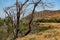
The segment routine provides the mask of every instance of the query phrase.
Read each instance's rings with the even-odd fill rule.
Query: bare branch
[[[23,4],[22,6],[23,6],[30,0],[26,0]]]

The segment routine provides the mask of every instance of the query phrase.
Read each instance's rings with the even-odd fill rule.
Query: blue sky
[[[0,0],[0,17],[4,18],[5,16],[5,12],[4,14],[3,8],[10,6],[14,4],[16,0]],[[49,1],[54,2],[54,6],[56,6],[52,8],[48,8],[46,9],[53,10],[60,10],[60,0],[51,0]],[[41,8],[37,10],[42,10],[42,8]],[[22,2],[24,1],[22,0],[21,0]]]

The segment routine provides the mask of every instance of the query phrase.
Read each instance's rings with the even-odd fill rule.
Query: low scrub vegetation
[[[28,40],[37,40],[35,38],[31,38]]]
[[[7,17],[5,18],[5,22],[4,19],[0,19],[0,29],[2,29],[2,30],[0,30],[0,38],[1,40],[6,40],[8,38],[12,39],[12,38],[10,38],[10,35],[12,35],[11,37],[13,37],[13,35],[12,35],[12,30],[14,30],[12,29],[12,24],[9,21]],[[52,26],[48,26],[47,28],[46,26],[33,25],[31,24],[31,31],[30,34],[39,33],[40,32],[45,31],[52,28]],[[27,23],[24,23],[22,21],[20,22],[20,27],[19,27],[20,29],[19,29],[19,35],[20,37],[23,37],[25,33],[28,31],[28,24]],[[59,21],[60,22],[60,19],[58,20],[55,19],[55,21],[54,20],[45,20],[45,19],[42,19],[42,20],[37,20],[36,22],[58,22]],[[35,38],[32,38],[30,40],[35,40]],[[4,22],[7,24],[4,26]],[[4,26],[4,29],[1,28]],[[7,32],[4,32],[4,31],[7,31]],[[5,27],[5,26],[7,26]],[[5,35],[5,34],[7,34]],[[2,38],[2,37],[4,37]],[[9,22],[9,23],[8,23]],[[6,29],[5,28],[6,28]],[[5,29],[5,30],[4,29]],[[50,35],[49,35],[50,36]]]
[[[40,19],[42,20],[38,20],[35,22],[39,22],[50,23],[60,23],[60,19]]]
[[[1,27],[4,23],[3,19],[0,18],[0,25]]]

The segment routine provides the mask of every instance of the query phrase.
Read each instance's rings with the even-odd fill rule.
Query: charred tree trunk
[[[28,35],[31,31],[31,24],[33,20],[35,8],[36,8],[37,4],[35,5],[34,6],[31,17],[29,18],[31,18],[29,23],[28,24],[28,30],[26,34],[24,36]]]
[[[15,27],[15,31],[14,40],[16,40],[16,38],[18,38],[19,29],[19,25],[20,13],[20,5],[18,4],[18,0],[16,0],[16,4],[17,14],[17,23]]]

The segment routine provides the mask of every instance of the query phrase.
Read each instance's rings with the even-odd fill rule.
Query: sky
[[[3,8],[10,6],[11,6],[17,1],[15,0],[0,0],[0,17],[4,18],[5,16],[5,11],[4,13]],[[46,9],[53,10],[60,10],[60,0],[51,0],[49,1],[54,2],[54,7],[52,8],[48,8]],[[42,10],[42,8],[37,8],[37,11]],[[25,0],[21,0],[21,2],[23,2]],[[19,1],[20,1],[20,0],[19,0]]]

